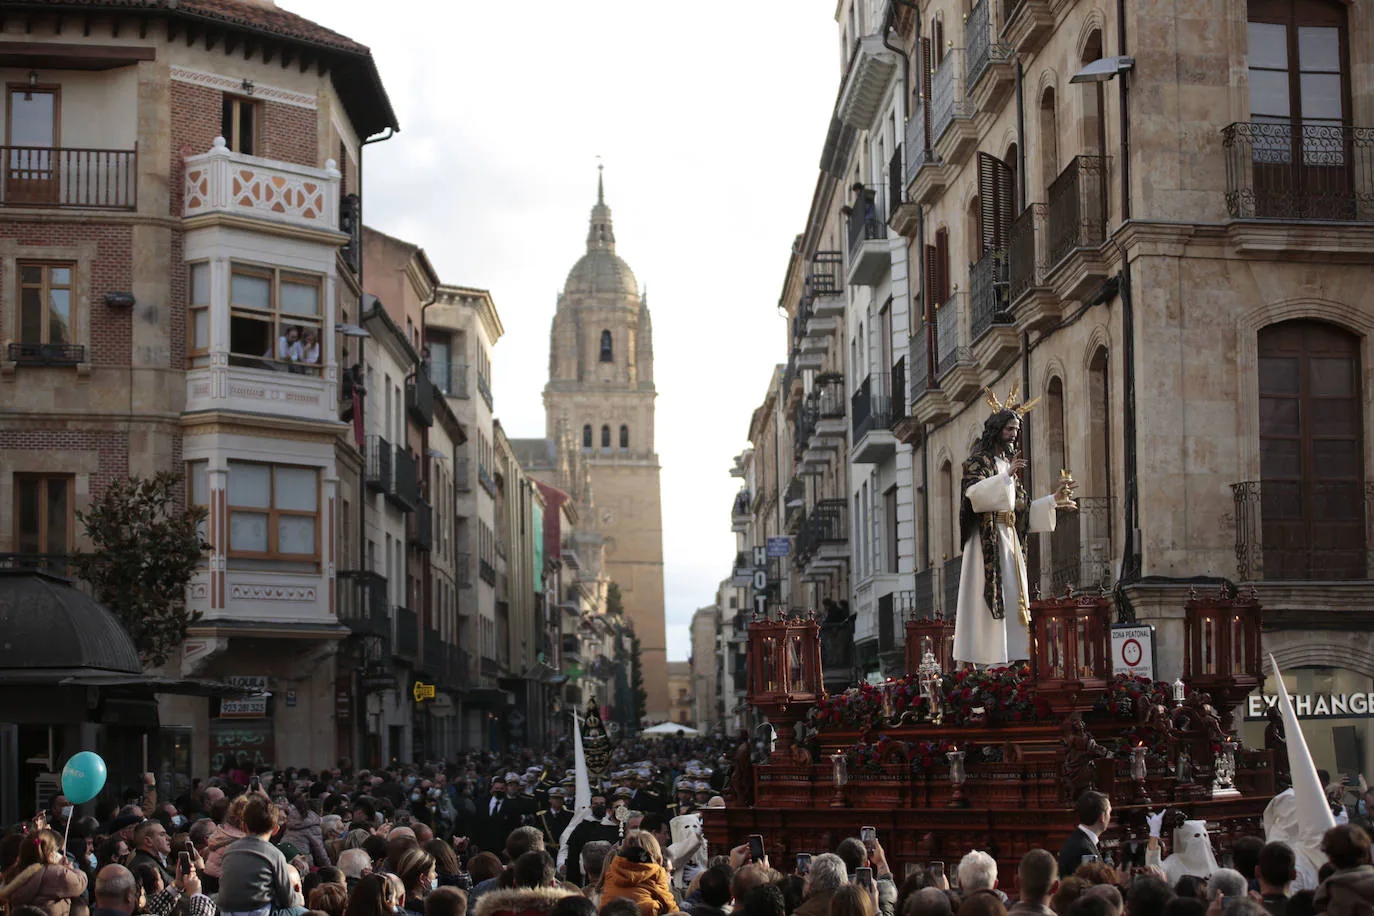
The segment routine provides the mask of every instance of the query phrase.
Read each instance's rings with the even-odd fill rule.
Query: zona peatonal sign
[[[1113,675],[1121,674],[1154,680],[1156,668],[1155,651],[1155,631],[1153,625],[1127,624],[1113,626],[1111,632],[1111,652]]]

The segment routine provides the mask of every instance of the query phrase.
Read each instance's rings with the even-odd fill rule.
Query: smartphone
[[[796,875],[803,876],[809,874],[812,858],[812,854],[806,853],[797,853]]]
[[[183,851],[178,853],[178,868],[180,876],[186,876],[190,874],[192,866],[192,861],[189,853]]]
[[[184,842],[184,853],[189,856],[194,857],[195,853],[193,841],[188,838]]]
[[[904,867],[904,880],[921,871],[921,864],[913,862],[907,862]]]
[[[934,860],[928,864],[928,870],[931,876],[936,878],[945,876],[946,866],[944,861]]]
[[[250,777],[249,786],[249,790],[253,792],[258,792],[261,788],[261,780],[257,775]]]
[[[761,862],[765,858],[763,839],[762,835],[750,835],[748,838],[748,846],[752,862]]]
[[[876,841],[876,828],[869,826],[861,827],[860,838],[865,845],[871,848]]]
[[[854,883],[866,890],[872,890],[874,886],[873,881],[873,876],[871,867],[864,866],[856,869],[855,872]]]
[[[1081,855],[1080,864],[1097,863],[1101,861],[1100,857],[1098,855],[1090,854]]]

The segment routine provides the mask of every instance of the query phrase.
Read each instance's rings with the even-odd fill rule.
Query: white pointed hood
[[[1325,832],[1335,826],[1335,820],[1278,666],[1271,653],[1270,660],[1277,687],[1277,700],[1284,724],[1292,787],[1274,798],[1263,813],[1267,842],[1286,842],[1296,852],[1298,879],[1294,885],[1294,890],[1315,889],[1317,872],[1327,860],[1321,849],[1321,842]]]

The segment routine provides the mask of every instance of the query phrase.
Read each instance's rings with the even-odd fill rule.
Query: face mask
[[[604,818],[606,814],[606,805],[596,805],[592,807],[592,814],[595,819],[600,820]]]
[[[496,788],[498,789],[493,789],[492,793],[493,797],[498,798],[502,798],[506,795],[506,790],[502,788]]]
[[[63,819],[70,819],[73,812],[73,806],[68,805],[61,808],[60,814]]]
[[[87,858],[90,868],[94,870],[97,866],[98,863],[97,856],[93,853],[88,854]]]
[[[420,800],[421,796],[419,792],[412,792],[410,797],[412,802],[417,802]]]
[[[406,778],[406,786],[414,786],[417,781],[417,777],[411,776]]]
[[[171,817],[171,823],[176,827],[182,827],[186,822],[185,816],[179,814]]]

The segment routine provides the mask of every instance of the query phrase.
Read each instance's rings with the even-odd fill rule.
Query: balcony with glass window
[[[960,403],[972,397],[982,387],[979,368],[973,356],[971,347],[968,300],[965,291],[955,290],[947,301],[936,310],[936,377],[944,394],[953,403]]]
[[[391,635],[390,608],[387,602],[387,580],[381,574],[365,570],[339,570],[336,575],[337,605],[337,615],[341,623],[346,624],[354,633],[382,638],[389,640]]]
[[[461,399],[469,398],[468,373],[468,368],[465,364],[455,363],[432,363],[428,373],[430,380],[438,391],[446,397]]]
[[[931,82],[931,135],[933,148],[942,161],[954,166],[961,165],[977,146],[977,130],[973,117],[975,109],[966,96],[965,87],[965,50],[960,48],[948,48],[935,69]]]
[[[1101,156],[1081,155],[1073,158],[1050,186],[1047,193],[1047,283],[1062,300],[1081,300],[1100,285],[1111,272],[1102,248],[1107,232],[1108,179],[1109,159]]]
[[[1062,313],[1062,302],[1046,281],[1048,252],[1047,204],[1031,203],[1011,223],[1008,238],[1008,306],[1019,333],[1046,331],[1058,323]]]
[[[920,425],[943,422],[951,415],[951,404],[940,385],[938,379],[932,381],[930,368],[936,361],[931,358],[932,342],[927,338],[931,327],[922,320],[909,339],[908,354],[909,378],[909,419],[901,430],[904,442],[913,439]]]
[[[985,369],[999,372],[1016,360],[1020,350],[1020,336],[1008,308],[1007,254],[1005,250],[989,250],[970,269],[969,295],[970,307],[970,333],[974,360]]]
[[[306,422],[338,423],[332,312],[326,308],[326,274],[276,268],[215,256],[193,259],[188,266],[188,330],[187,413],[212,410],[259,414],[275,414]]]
[[[859,190],[854,201],[848,208],[848,221],[849,257],[847,279],[849,286],[876,286],[890,272],[891,264],[887,223],[881,212],[875,188],[864,187]]]

